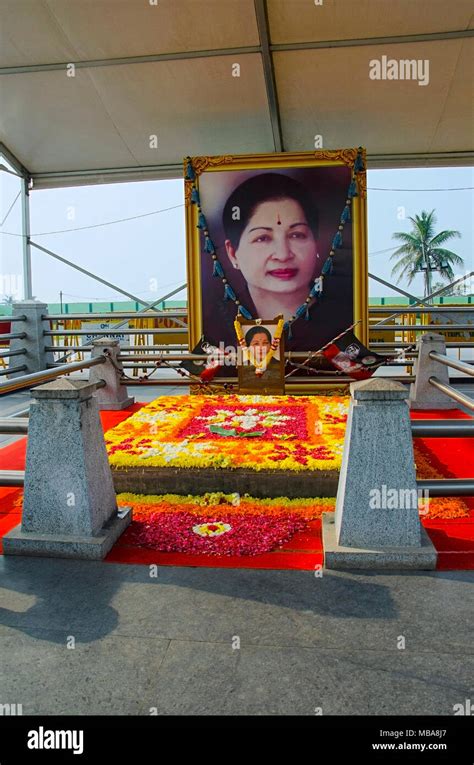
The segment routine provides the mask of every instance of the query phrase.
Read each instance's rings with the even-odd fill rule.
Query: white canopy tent
[[[102,182],[182,176],[182,156],[313,150],[316,135],[321,135],[324,149],[361,145],[368,149],[369,167],[473,163],[473,11],[472,0],[293,0],[0,0],[0,141],[32,178],[35,188]],[[369,61],[383,58],[429,61],[429,83],[369,79]]]
[[[24,297],[32,295],[28,201],[28,188],[38,189],[98,183],[182,177],[184,155],[212,155],[312,150],[320,147],[330,149],[361,145],[367,148],[369,167],[474,165],[474,123],[472,107],[474,22],[472,0],[295,0],[0,0],[0,152],[22,178]],[[371,61],[417,61],[425,67],[425,83],[410,79],[370,79]]]

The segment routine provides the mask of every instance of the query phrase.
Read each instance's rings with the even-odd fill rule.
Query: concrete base
[[[122,401],[110,401],[106,399],[100,399],[100,388],[97,393],[93,396],[97,398],[99,410],[122,410],[131,406],[135,403],[135,397],[129,397]]]
[[[328,569],[362,569],[385,570],[432,570],[436,569],[437,557],[436,550],[424,528],[421,526],[421,547],[379,547],[375,549],[364,549],[339,546],[337,542],[334,513],[324,513],[322,525],[324,556],[324,566]]]
[[[3,555],[17,555],[96,560],[102,560],[131,522],[132,518],[131,508],[120,508],[119,513],[110,519],[97,536],[71,536],[23,532],[20,524],[14,528],[3,537]]]
[[[339,474],[337,470],[315,471],[252,470],[248,469],[180,468],[129,467],[115,469],[111,471],[116,494],[127,492],[139,494],[155,494],[178,493],[183,495],[210,492],[238,493],[242,496],[246,493],[258,498],[286,497],[290,498],[307,497],[334,497],[337,492]]]

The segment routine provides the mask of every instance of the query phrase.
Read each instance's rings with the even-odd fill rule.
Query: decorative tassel
[[[350,219],[350,209],[349,205],[346,205],[341,215],[340,222],[343,224],[349,221]]]
[[[215,259],[213,269],[213,276],[215,277],[219,277],[223,278],[224,276],[224,272],[222,267],[219,261]]]
[[[292,331],[292,324],[288,322],[287,322],[285,326],[288,325],[288,340],[291,340],[293,336]]]
[[[298,307],[295,313],[296,317],[300,317],[304,314],[305,314],[307,306],[306,303],[304,303]]]
[[[358,195],[357,191],[357,187],[355,179],[352,179],[352,180],[348,189],[347,196],[348,198],[352,198]]]
[[[364,165],[361,150],[359,149],[354,165],[354,171],[357,172],[361,171],[364,169]]]
[[[207,225],[205,217],[203,213],[199,213],[197,227],[201,229],[206,229]]]
[[[240,305],[239,304],[238,312],[245,318],[249,320],[252,320],[252,317],[250,313],[244,306]]]
[[[228,283],[225,284],[224,296],[224,300],[228,300],[230,299],[234,301],[236,300],[236,296],[235,293]]]
[[[332,249],[340,248],[342,245],[342,235],[340,231],[338,231],[334,237],[332,243]]]
[[[195,175],[191,160],[190,158],[187,159],[186,174],[186,180],[190,180],[191,181],[195,180]]]
[[[333,259],[332,257],[328,257],[325,262],[322,269],[322,273],[324,276],[329,275],[331,275],[333,271]]]
[[[194,187],[192,190],[191,195],[191,202],[195,204],[199,204],[200,203],[200,199],[198,190]]]
[[[205,236],[205,242],[204,249],[207,253],[211,254],[215,254],[215,249],[214,245],[212,241],[209,237]]]
[[[310,320],[310,308],[309,304],[306,304],[305,320],[308,321]]]

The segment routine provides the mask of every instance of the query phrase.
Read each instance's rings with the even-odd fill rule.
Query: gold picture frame
[[[193,185],[199,190],[200,179],[204,173],[218,173],[234,171],[269,170],[326,167],[347,167],[353,169],[359,150],[362,157],[364,169],[366,165],[365,149],[349,148],[349,149],[263,154],[233,155],[190,157],[196,179],[190,181],[185,177],[189,158],[184,159],[185,185],[185,210],[188,298],[189,348],[194,348],[203,335],[203,317],[201,232],[198,226],[198,208],[190,199]],[[354,330],[361,343],[368,344],[368,265],[367,242],[366,171],[361,169],[356,176],[357,196],[352,197],[351,208],[351,222],[346,224],[352,228],[353,321],[358,323]],[[334,222],[335,233],[339,222],[338,217]],[[345,201],[341,199],[341,212]]]

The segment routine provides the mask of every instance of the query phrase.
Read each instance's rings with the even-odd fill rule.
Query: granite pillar
[[[409,391],[401,384],[381,377],[351,384],[351,401],[345,439],[343,457],[339,481],[335,514],[323,514],[323,534],[326,568],[354,568],[399,569],[410,568],[433,569],[436,564],[436,552],[419,520],[418,498],[409,411],[406,399]]]
[[[131,509],[118,510],[111,472],[108,461],[97,402],[93,396],[94,384],[66,378],[60,378],[32,390],[33,400],[30,410],[29,429],[26,462],[22,523],[3,537],[4,555],[33,555],[51,557],[102,559],[131,521]]]
[[[100,410],[121,410],[134,404],[134,398],[128,396],[127,387],[120,382],[121,376],[123,372],[123,368],[122,364],[118,358],[120,351],[119,340],[108,338],[99,338],[92,341],[93,348],[91,356],[94,358],[98,356],[103,356],[105,351],[108,356],[108,363],[99,366],[91,367],[89,371],[89,382],[96,382],[100,380],[104,380],[106,385],[97,389],[94,394]]]
[[[411,384],[410,395],[410,405],[412,409],[456,409],[458,405],[455,401],[429,383],[429,377],[437,377],[442,383],[449,384],[449,368],[430,358],[429,354],[432,350],[444,355],[446,351],[445,339],[443,335],[434,333],[427,333],[418,338],[417,344],[418,356],[414,365],[415,382]]]
[[[18,338],[10,340],[10,350],[15,351],[23,348],[27,350],[24,355],[12,358],[11,364],[25,364],[27,369],[19,372],[15,372],[8,375],[9,379],[40,371],[45,370],[48,364],[54,362],[53,353],[45,350],[46,345],[53,345],[53,337],[43,335],[44,330],[50,330],[50,322],[41,318],[49,313],[47,304],[37,300],[24,300],[13,303],[12,316],[25,315],[25,320],[12,322],[11,327],[11,333],[25,333],[26,337],[22,339]]]

